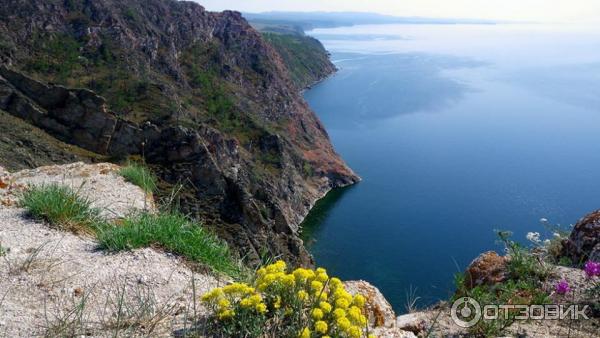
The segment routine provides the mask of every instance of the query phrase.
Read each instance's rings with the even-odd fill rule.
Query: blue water
[[[482,251],[502,249],[496,241],[495,229],[514,231],[514,239],[524,241],[528,231],[546,232],[539,220],[546,217],[553,224],[569,225],[588,212],[600,207],[600,33],[591,27],[521,25],[384,25],[313,30],[310,34],[322,40],[340,71],[304,94],[306,99],[327,127],[334,146],[347,162],[364,180],[358,185],[333,192],[317,205],[304,224],[304,237],[318,264],[344,279],[364,279],[378,286],[398,311],[403,313],[408,291],[415,290],[422,306],[448,297],[453,292],[453,274],[462,270]]]

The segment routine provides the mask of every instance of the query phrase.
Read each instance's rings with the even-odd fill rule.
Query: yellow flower
[[[223,296],[223,290],[220,288],[216,288],[202,295],[201,300],[205,302],[209,302],[213,300],[222,296]]]
[[[361,326],[363,327],[367,325],[367,317],[363,315],[362,314],[359,318],[359,321],[358,321],[360,325]]]
[[[274,302],[273,306],[275,309],[279,309],[281,306],[281,298],[280,296],[276,296],[275,302]]]
[[[346,332],[350,337],[355,338],[360,338],[362,335],[362,331],[360,327],[356,326],[350,326],[346,331]]]
[[[315,294],[319,294],[323,288],[323,284],[320,282],[316,280],[311,282],[311,288]]]
[[[300,338],[310,338],[311,334],[311,332],[309,328],[306,327],[300,332],[299,337]]]
[[[256,304],[255,308],[258,313],[263,314],[267,312],[267,308],[266,304],[262,303],[258,303],[260,304]]]
[[[324,321],[317,321],[315,324],[315,331],[323,334],[327,332],[328,328],[328,326],[326,322]]]
[[[325,301],[321,301],[319,305],[321,309],[324,313],[328,313],[331,312],[333,306]]]
[[[342,288],[337,288],[334,292],[334,298],[337,299],[343,299],[347,300],[348,303],[352,302],[352,295]]]
[[[323,311],[321,309],[317,308],[313,309],[311,314],[313,319],[318,320],[322,319],[324,315]]]
[[[374,334],[370,334],[369,333],[368,338],[376,338],[378,337]]]
[[[335,306],[338,308],[344,309],[348,308],[349,304],[349,303],[347,299],[341,298],[342,299],[337,299],[335,303]]]
[[[316,280],[321,281],[319,282],[324,282],[329,278],[325,269],[323,268],[317,268],[315,272],[316,272]]]
[[[353,304],[359,307],[359,308],[363,308],[366,302],[365,297],[360,294],[356,294],[353,299]]]
[[[224,309],[229,308],[231,304],[230,304],[229,300],[225,299],[226,298],[221,298],[220,300],[219,298],[218,304],[219,308]]]
[[[353,321],[358,322],[360,321],[360,317],[362,314],[361,310],[357,307],[356,306],[352,306],[347,312],[348,313],[348,317],[350,317]]]
[[[249,298],[245,298],[240,301],[240,306],[244,308],[248,308],[253,306],[252,302]]]
[[[345,310],[341,309],[338,308],[333,311],[333,316],[338,319],[346,316],[346,314]]]
[[[325,292],[323,292],[319,294],[319,300],[326,301],[328,298],[328,294]]]
[[[268,273],[284,272],[286,268],[286,264],[283,260],[279,260],[273,264],[269,265],[265,268]]]
[[[344,331],[348,330],[352,325],[350,321],[350,320],[345,317],[341,317],[336,320],[336,323],[339,328]]]
[[[233,283],[223,287],[222,289],[225,294],[248,294],[254,292],[254,288],[253,288],[248,285],[244,283]]]
[[[294,270],[293,274],[297,282],[303,282],[308,280],[314,278],[314,271],[307,269],[301,268],[297,268],[299,269]]]
[[[329,284],[332,289],[335,289],[341,286],[342,286],[342,284],[341,280],[335,277],[334,277],[330,279],[330,284]]]
[[[302,290],[301,290],[297,292],[298,299],[302,301],[304,301],[308,299],[308,293],[306,291]]]
[[[282,283],[286,286],[291,288],[295,286],[295,279],[294,275],[290,274],[288,274],[282,277]]]
[[[226,310],[218,312],[218,316],[219,320],[223,320],[231,318],[235,315],[235,312],[232,310]]]

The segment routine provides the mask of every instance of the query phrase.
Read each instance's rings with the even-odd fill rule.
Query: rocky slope
[[[57,184],[76,188],[79,195],[89,200],[102,216],[115,222],[133,212],[143,211],[157,212],[151,197],[138,187],[126,182],[118,173],[119,167],[109,163],[90,164],[78,163],[48,166],[11,173],[0,167],[0,271],[0,332],[6,337],[73,337],[77,336],[96,337],[209,337],[218,336],[218,332],[210,332],[207,323],[209,312],[200,300],[201,295],[216,287],[230,283],[229,277],[200,271],[183,258],[154,247],[111,253],[99,249],[99,245],[93,237],[77,235],[54,228],[49,224],[32,218],[17,202],[21,193],[36,185]],[[347,281],[346,286],[350,293],[362,293],[366,298],[370,329],[380,337],[416,337],[410,332],[400,330],[395,324],[395,315],[390,305],[376,288],[364,281]]]
[[[194,2],[167,0],[88,1],[82,0],[8,0],[0,3],[0,109],[41,129],[59,140],[103,156],[119,159],[143,155],[163,180],[162,191],[166,194],[178,184],[185,186],[180,196],[182,208],[210,225],[251,261],[258,261],[260,254],[282,255],[292,262],[309,263],[310,258],[297,235],[298,225],[316,200],[332,188],[354,183],[359,179],[336,154],[321,123],[303,100],[279,54],[236,12],[210,13]]]

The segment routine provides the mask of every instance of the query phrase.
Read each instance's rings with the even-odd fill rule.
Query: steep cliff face
[[[164,192],[181,183],[184,187],[180,196],[182,208],[205,221],[251,260],[257,260],[262,252],[284,256],[293,261],[307,263],[310,259],[297,235],[298,225],[316,200],[332,188],[354,183],[359,179],[336,154],[322,125],[300,96],[279,54],[236,12],[210,13],[196,3],[170,0],[7,0],[0,3],[0,108],[44,130],[58,139],[102,155],[123,158],[133,155],[144,156],[162,178]]]

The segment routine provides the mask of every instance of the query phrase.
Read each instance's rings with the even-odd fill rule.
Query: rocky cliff
[[[333,188],[354,183],[359,179],[336,154],[321,123],[303,100],[279,54],[236,12],[210,13],[194,2],[166,0],[48,0],[7,0],[0,3],[0,109],[46,132],[59,140],[103,156],[119,159],[142,155],[162,179],[161,189],[165,193],[182,183],[181,207],[212,227],[250,260],[257,261],[261,254],[282,255],[292,262],[309,263],[310,258],[297,235],[298,225],[317,199]]]

